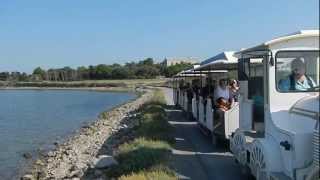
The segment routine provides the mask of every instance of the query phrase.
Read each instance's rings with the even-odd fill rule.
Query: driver
[[[288,78],[283,80],[280,80],[279,85],[279,89],[283,91],[294,90],[305,91],[311,88],[315,87],[315,82],[312,80],[313,79],[305,74],[306,70],[306,66],[304,62],[301,58],[295,58],[291,63],[291,69],[292,71]]]

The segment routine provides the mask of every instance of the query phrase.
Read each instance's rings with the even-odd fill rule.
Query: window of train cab
[[[319,71],[320,66],[319,61],[319,50],[317,51],[281,51],[277,52],[275,56],[276,62],[276,83],[277,91],[281,93],[289,93],[310,92],[319,92],[319,80],[320,76]]]
[[[263,77],[264,71],[263,73],[264,67],[263,62],[263,58],[246,58],[240,60],[238,66],[238,77],[240,81],[248,81],[248,98],[251,99],[255,96],[262,96],[262,98],[264,94],[263,89],[264,91],[263,82],[264,82]]]

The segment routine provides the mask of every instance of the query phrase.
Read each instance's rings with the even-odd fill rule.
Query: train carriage
[[[230,149],[242,168],[247,169],[256,179],[281,180],[314,180],[319,178],[319,81],[320,77],[319,68],[319,30],[307,30],[291,34],[271,40],[254,47],[242,50],[229,56],[225,53],[203,62],[200,67],[188,71],[200,74],[201,86],[203,90],[206,85],[223,78],[228,77],[236,72],[240,83],[240,92],[239,103],[224,113],[223,128],[216,129],[217,120],[215,118],[212,98],[200,94],[192,99],[192,109],[193,115],[202,127],[211,133],[214,141],[217,136],[230,140]],[[227,71],[223,73],[212,72],[220,70]]]
[[[236,55],[239,59],[238,75],[240,82],[240,126],[233,135],[230,141],[230,148],[242,167],[249,169],[252,175],[258,179],[292,179],[299,180],[310,179],[319,177],[319,76],[319,31],[314,31],[302,31],[268,41],[257,46],[237,52]]]
[[[231,135],[239,126],[239,108],[238,103],[234,103],[234,104],[229,110],[224,113],[222,120],[215,118],[215,106],[214,95],[215,83],[222,79],[237,79],[237,59],[234,55],[234,52],[228,51],[219,54],[207,60],[203,61],[199,67],[193,70],[201,73],[205,73],[207,77],[202,84],[204,84],[209,87],[209,92],[199,98],[199,116],[198,120],[200,127],[204,129],[211,134],[214,145],[215,145],[217,137],[221,139],[229,139]]]

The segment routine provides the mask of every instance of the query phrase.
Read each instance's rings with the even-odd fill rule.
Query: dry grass
[[[154,170],[146,172],[147,171],[142,171],[138,173],[134,173],[129,175],[123,176],[120,177],[119,180],[177,180],[178,178],[174,173],[167,170],[157,169],[159,170]]]
[[[115,157],[119,163],[118,165],[110,168],[107,172],[109,177],[122,177],[119,179],[142,179],[140,180],[149,179],[177,179],[172,171],[168,170],[167,165],[174,140],[172,136],[172,128],[168,122],[166,113],[164,110],[165,102],[164,97],[161,91],[155,91],[152,99],[140,109],[140,125],[135,130],[135,138],[133,141],[120,145],[116,152]]]

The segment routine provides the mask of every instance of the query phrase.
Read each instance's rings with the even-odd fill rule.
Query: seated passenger
[[[214,98],[215,102],[221,97],[222,97],[228,101],[230,98],[230,92],[228,86],[227,86],[228,84],[226,79],[220,79],[219,81],[219,85],[217,87],[214,91]]]
[[[209,94],[209,85],[207,85],[201,89],[201,96],[204,98],[202,99],[206,99]]]
[[[218,111],[219,110],[226,112],[224,111],[228,111],[230,105],[229,103],[225,98],[221,97],[219,98],[218,98],[216,102],[217,106],[216,106]]]
[[[209,94],[209,86],[207,83],[206,86],[202,88],[201,93],[202,99],[203,97],[202,102],[204,107],[206,107],[207,103],[207,98]],[[203,109],[204,117],[205,119],[206,117],[206,108]]]
[[[217,134],[221,134],[221,135],[225,134],[224,131],[224,115],[227,110],[228,112],[229,106],[229,104],[227,100],[222,97],[221,97],[217,99],[216,104],[216,109],[214,113],[214,121],[213,128],[215,133]]]
[[[315,82],[312,80],[313,79],[305,74],[306,70],[306,66],[303,60],[299,58],[295,58],[291,63],[291,70],[292,70],[291,74],[286,78],[288,79],[283,79],[279,81],[279,89],[283,91],[294,90],[306,91],[307,90],[310,88],[315,87]]]
[[[183,90],[184,85],[184,81],[182,80],[180,80],[179,83],[179,89],[182,90]]]
[[[186,91],[187,93],[187,101],[188,99],[187,104],[188,102],[187,107],[187,115],[188,119],[191,119],[192,115],[192,104],[193,94],[193,90],[189,82],[187,85],[188,87]]]
[[[236,102],[238,102],[239,96],[239,88],[238,81],[234,79],[233,78],[230,82],[230,93],[231,103]]]

